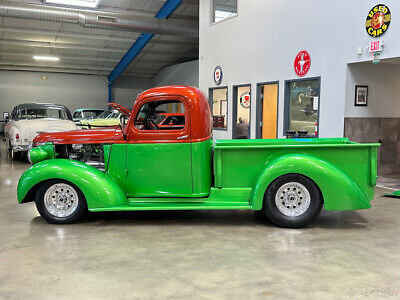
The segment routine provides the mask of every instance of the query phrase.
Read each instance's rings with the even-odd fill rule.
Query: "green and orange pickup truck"
[[[20,203],[34,201],[41,216],[49,222],[59,224],[76,222],[87,212],[149,210],[241,209],[263,211],[270,221],[279,226],[293,228],[306,226],[319,214],[323,205],[326,210],[353,210],[370,208],[377,176],[377,144],[359,144],[344,138],[316,139],[230,140],[217,140],[213,144],[210,107],[205,95],[196,88],[181,86],[169,86],[149,89],[138,96],[125,127],[50,133],[44,133],[37,136],[29,153],[29,159],[33,165],[22,175],[18,185],[18,199]],[[161,114],[178,114],[183,117],[180,126],[159,126],[155,118]]]

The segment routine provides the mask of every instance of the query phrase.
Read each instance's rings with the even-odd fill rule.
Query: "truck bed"
[[[376,165],[378,144],[364,144],[352,142],[345,138],[315,138],[311,139],[282,139],[260,140],[216,140],[214,148],[214,168],[215,180],[214,184],[216,188],[239,188],[249,187],[254,189],[261,175],[269,172],[269,168],[273,168],[276,161],[288,156],[301,156],[311,158],[331,166],[339,173],[343,173],[345,178],[349,178],[354,184],[354,188],[360,189],[368,201],[372,201],[377,173]],[[329,193],[329,197],[338,199],[339,204],[341,196],[340,186],[336,186],[334,191]],[[337,206],[325,203],[326,209],[348,209],[345,204]],[[322,178],[312,179],[318,184]]]

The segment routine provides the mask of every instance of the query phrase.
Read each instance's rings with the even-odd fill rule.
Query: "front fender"
[[[305,155],[284,155],[270,162],[266,167],[256,183],[252,198],[252,202],[254,209],[258,210],[262,209],[264,194],[267,188],[275,179],[283,175],[291,173],[297,173],[305,176],[314,181],[319,188],[323,197],[326,210],[343,210],[366,209],[371,207],[367,197],[357,184],[343,172],[331,164],[318,158]]]
[[[37,163],[27,170],[23,174],[19,181],[17,191],[18,200],[20,203],[34,201],[34,197],[33,192],[41,182],[52,179],[61,179],[69,181],[76,185],[83,193],[86,199],[87,203],[89,209],[109,207],[112,206],[120,206],[126,204],[127,200],[126,196],[120,187],[111,177],[97,169],[84,163],[78,161],[62,159],[51,159]]]

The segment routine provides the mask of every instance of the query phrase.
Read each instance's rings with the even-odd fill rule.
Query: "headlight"
[[[37,148],[32,148],[28,153],[28,159],[31,164],[35,164],[41,161],[49,159],[54,159],[55,157],[54,145],[50,144],[46,144],[48,145],[41,146],[35,147]]]

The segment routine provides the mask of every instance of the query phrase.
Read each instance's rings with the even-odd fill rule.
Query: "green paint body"
[[[380,144],[361,144],[350,142],[345,138],[337,139],[314,139],[292,140],[285,139],[269,140],[218,140],[213,148],[211,140],[193,143],[114,144],[104,146],[106,171],[102,172],[81,162],[61,159],[48,159],[35,164],[22,175],[18,187],[18,202],[32,201],[35,188],[46,180],[57,178],[68,180],[78,186],[85,196],[90,211],[98,211],[201,209],[262,209],[264,193],[269,185],[278,177],[286,174],[297,173],[309,177],[321,189],[326,210],[342,210],[365,209],[371,207],[370,202],[373,198],[377,172],[377,148]],[[54,148],[37,151],[52,152],[54,157]],[[47,157],[51,154],[38,154],[38,157]]]

